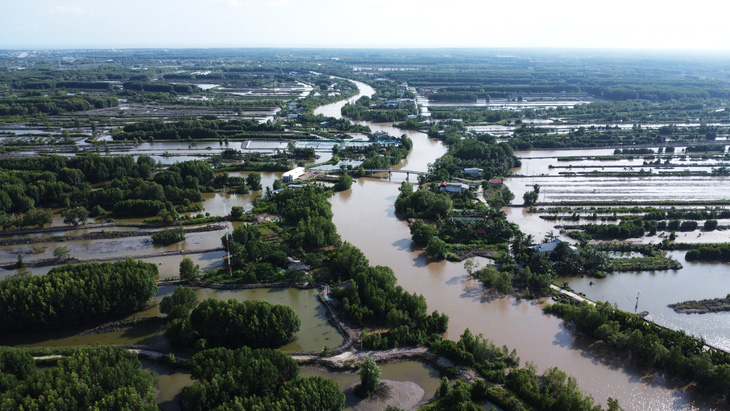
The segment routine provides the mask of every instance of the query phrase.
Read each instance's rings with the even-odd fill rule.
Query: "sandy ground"
[[[382,380],[381,384],[375,392],[367,398],[362,399],[355,395],[354,388],[359,382],[352,384],[345,389],[346,401],[346,407],[352,407],[356,410],[361,411],[368,411],[385,410],[386,407],[391,405],[407,410],[415,410],[426,392],[419,386],[412,382],[406,382],[387,380]]]

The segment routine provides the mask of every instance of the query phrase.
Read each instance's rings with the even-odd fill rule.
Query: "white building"
[[[287,172],[283,174],[282,179],[283,182],[290,182],[295,180],[302,176],[305,172],[305,168],[303,167],[298,167],[294,169]]]
[[[469,189],[469,185],[468,184],[456,183],[451,182],[453,183],[442,182],[439,186],[440,191],[443,191],[460,193],[464,191]]]

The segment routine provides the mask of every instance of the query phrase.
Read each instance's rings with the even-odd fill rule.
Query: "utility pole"
[[[231,258],[230,252],[229,235],[229,229],[227,221],[227,214],[225,185],[222,190],[224,209],[224,221],[226,229],[226,238],[227,256],[229,272],[229,277],[233,278],[232,277]]]

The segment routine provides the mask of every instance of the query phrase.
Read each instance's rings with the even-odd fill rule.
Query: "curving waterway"
[[[600,344],[578,335],[558,318],[542,313],[542,307],[545,302],[526,301],[507,296],[499,296],[468,277],[462,263],[440,262],[428,262],[424,251],[413,247],[407,223],[398,219],[394,213],[394,204],[402,177],[393,174],[393,180],[360,178],[350,190],[337,194],[331,199],[335,223],[342,238],[360,248],[373,265],[384,265],[392,268],[405,290],[424,295],[430,308],[448,314],[451,319],[447,337],[455,340],[468,327],[475,333],[482,333],[497,344],[516,349],[523,363],[531,361],[542,371],[555,365],[577,379],[582,390],[604,405],[609,397],[617,398],[625,409],[675,410],[680,409],[713,409],[719,406],[710,399],[696,394],[691,390],[618,358]],[[428,165],[446,152],[446,147],[420,132],[405,131],[415,144],[407,160],[397,167],[425,171]],[[315,112],[338,118],[344,101],[317,108]],[[388,124],[357,122],[369,126],[374,131],[383,130],[395,135],[404,133]],[[372,95],[375,91],[366,84],[355,82],[362,92],[349,100],[353,101],[363,95]]]
[[[608,397],[617,398],[625,409],[675,410],[680,409],[714,409],[722,407],[684,387],[623,361],[590,339],[578,336],[559,319],[542,313],[543,301],[526,301],[495,294],[467,276],[462,263],[428,262],[423,251],[413,247],[407,224],[394,215],[394,203],[405,175],[393,174],[392,179],[359,178],[350,190],[335,194],[331,199],[335,223],[342,238],[360,248],[374,265],[385,265],[393,269],[401,286],[408,291],[424,295],[431,309],[448,314],[451,319],[447,337],[455,340],[467,328],[511,349],[516,349],[523,363],[530,360],[541,370],[556,366],[578,379],[580,388],[605,406]],[[248,299],[257,298],[292,306],[302,320],[302,328],[295,341],[283,349],[291,351],[316,350],[337,345],[343,340],[327,322],[322,309],[311,290],[262,289],[241,291],[198,290],[199,297]],[[37,347],[97,344],[144,344],[164,350],[170,349],[159,325],[137,329],[90,335],[69,335],[69,330],[57,330],[38,335],[5,337],[0,343],[19,346]],[[401,131],[391,124],[359,121],[374,131],[385,131],[393,135],[407,134],[415,143],[409,157],[394,168],[422,171],[448,150],[443,144],[417,131]],[[150,249],[149,238],[131,237],[104,241],[72,241],[64,243],[73,256],[80,258],[99,256],[123,258]],[[427,397],[432,394],[438,381],[429,368],[417,363],[395,363],[384,367],[408,380],[415,381],[424,388]],[[161,377],[159,398],[164,408],[177,408],[176,398],[181,387],[191,383],[188,374],[171,371]],[[203,212],[220,215],[234,205],[250,209],[254,195],[237,195],[207,194]],[[220,246],[221,231],[189,235],[184,243],[158,249],[201,249]],[[32,259],[49,257],[56,245],[44,244],[47,248],[36,253],[29,245],[0,247],[0,262],[12,262],[21,253]],[[513,208],[509,220],[521,220],[523,232],[534,233],[538,240],[552,224],[539,225],[539,219],[521,215],[523,208]],[[158,265],[161,278],[177,276],[178,265],[183,255],[145,259]],[[186,254],[205,270],[220,265],[222,251],[201,254]],[[172,292],[173,287],[162,287],[149,310],[129,316],[159,315],[157,305],[162,297]],[[343,101],[319,107],[315,113],[339,118]],[[593,289],[597,297],[614,292],[607,278]],[[361,92],[347,101],[354,101],[361,96],[374,94],[374,90],[364,83],[356,82]],[[281,173],[262,173],[264,187],[270,185]],[[350,376],[330,375],[342,385]],[[33,274],[44,274],[50,267],[32,268]],[[533,182],[522,179],[517,184],[525,187]],[[409,367],[416,369],[417,378],[409,374]]]

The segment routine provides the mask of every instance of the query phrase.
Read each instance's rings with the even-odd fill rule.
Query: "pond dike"
[[[328,300],[329,286],[307,281],[293,282],[261,283],[240,284],[238,283],[212,283],[200,281],[178,280],[161,280],[156,282],[158,286],[164,286],[187,285],[202,288],[225,290],[239,290],[269,288],[282,288],[313,289],[317,290],[317,295],[320,302],[325,308],[328,321],[335,327],[343,338],[343,343],[336,347],[327,350],[328,355],[334,355],[357,350],[357,345],[360,341],[359,336],[363,329],[347,323],[340,319],[330,300]],[[322,351],[310,351],[290,352],[289,355],[306,355],[317,357],[322,356]]]
[[[75,236],[56,236],[33,238],[16,238],[0,239],[0,246],[5,246],[44,243],[52,243],[69,241],[114,239],[134,237],[148,237],[161,232],[177,230],[177,228],[172,230],[136,231],[113,231],[109,232],[103,231],[93,232]],[[184,229],[186,234],[191,233],[205,232],[222,230],[226,227],[218,224],[206,225],[208,226],[190,228]],[[80,227],[73,227],[68,229],[86,229],[99,227],[96,224],[95,227],[86,226]],[[58,228],[51,227],[49,231],[59,231]]]
[[[117,256],[110,257],[87,259],[80,259],[74,258],[64,259],[54,258],[23,262],[25,267],[39,267],[68,264],[76,264],[94,262],[102,262],[123,260],[126,258],[121,258]],[[222,246],[217,248],[203,249],[172,250],[140,255],[136,255],[128,257],[136,260],[174,255],[201,254],[216,251],[222,251],[226,249]],[[11,270],[17,268],[17,262],[0,266],[0,268]]]

